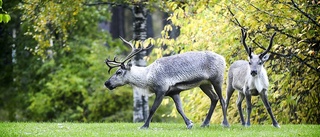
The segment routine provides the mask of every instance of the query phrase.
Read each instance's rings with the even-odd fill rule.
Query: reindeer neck
[[[129,84],[133,86],[140,87],[138,88],[143,88],[147,86],[146,83],[147,85],[147,77],[148,69],[149,68],[145,67],[132,66],[130,69],[128,80],[129,80]]]
[[[268,80],[268,78],[266,70],[263,66],[261,69],[261,71],[258,75],[258,78]]]
[[[251,77],[251,80],[250,80],[252,84],[250,85],[254,86],[250,88],[254,88],[258,90],[258,92],[261,92],[263,88],[264,89],[268,89],[268,87],[269,83],[267,74],[265,69],[263,68],[262,68],[260,73],[257,76],[253,77],[249,76]]]

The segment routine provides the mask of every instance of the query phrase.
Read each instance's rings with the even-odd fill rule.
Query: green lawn
[[[191,130],[186,129],[184,123],[151,123],[149,129],[140,130],[139,127],[143,125],[143,123],[7,123],[0,123],[0,137],[25,136],[51,136],[49,137],[58,136],[86,136],[90,137],[99,136],[126,136],[124,137],[133,136],[138,136],[136,137],[145,136],[151,137],[166,136],[171,136],[175,137],[180,136],[185,137],[183,136],[201,137],[208,136],[212,137],[223,136],[221,137],[234,136],[241,137],[256,136],[258,137],[265,136],[269,137],[274,136],[320,136],[320,125],[281,125],[281,128],[275,128],[270,125],[253,125],[250,127],[244,127],[239,124],[235,124],[228,128],[224,128],[217,124],[213,124],[209,127],[205,128],[201,128],[199,124],[195,124]]]

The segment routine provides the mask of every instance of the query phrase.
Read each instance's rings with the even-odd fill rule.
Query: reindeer
[[[122,61],[117,61],[115,57],[112,61],[107,58],[105,62],[109,68],[109,73],[112,68],[120,67],[105,83],[106,87],[111,90],[129,83],[134,88],[138,88],[146,95],[154,93],[156,97],[150,111],[149,115],[141,129],[148,128],[152,117],[165,96],[170,96],[175,103],[176,108],[184,120],[187,127],[190,130],[193,126],[192,121],[187,118],[183,111],[180,96],[180,92],[186,90],[196,87],[198,87],[210,98],[211,102],[210,108],[206,117],[201,127],[205,127],[209,126],[210,120],[219,98],[222,107],[224,118],[222,124],[227,127],[229,126],[226,116],[226,112],[223,108],[226,106],[222,96],[221,89],[222,86],[225,68],[225,59],[221,55],[207,51],[196,51],[160,58],[155,61],[146,67],[132,66],[129,60],[144,49],[140,48],[136,48],[129,42],[120,37],[122,41],[131,47],[132,49],[131,53]]]
[[[246,45],[245,41],[247,34],[242,28],[242,37],[241,41],[244,46],[249,57],[249,62],[244,60],[239,60],[235,62],[230,66],[228,74],[227,92],[226,99],[226,106],[225,110],[227,113],[227,108],[229,104],[230,97],[231,97],[235,89],[239,91],[237,103],[238,110],[239,112],[242,125],[246,126],[250,126],[250,116],[252,108],[251,99],[251,95],[255,96],[260,95],[261,98],[271,118],[274,127],[280,127],[273,114],[269,103],[267,97],[267,92],[269,83],[267,73],[263,65],[269,58],[269,55],[267,53],[271,48],[274,36],[277,34],[275,33],[273,34],[270,40],[269,46],[264,52],[259,55],[255,55],[250,48]],[[247,108],[247,122],[245,123],[242,111],[241,105],[244,98],[246,98]]]

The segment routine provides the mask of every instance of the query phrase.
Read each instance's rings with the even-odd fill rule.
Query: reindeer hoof
[[[241,123],[242,126],[246,126],[246,124],[245,123]]]
[[[210,121],[204,121],[201,126],[202,127],[209,127],[209,125]]]
[[[225,128],[229,128],[231,126],[228,124],[222,124],[224,123],[220,124]]]
[[[193,127],[193,123],[191,123],[187,125],[187,128],[190,129]]]
[[[204,127],[209,127],[209,124],[202,124],[201,127],[206,128]]]
[[[221,124],[223,127],[228,128],[230,127],[229,123],[225,121],[224,120]]]
[[[143,125],[145,126],[140,127],[140,129],[148,129],[150,127]]]
[[[277,123],[272,125],[275,126],[273,127],[280,128],[280,125]]]

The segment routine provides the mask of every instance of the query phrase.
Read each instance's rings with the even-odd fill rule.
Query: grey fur
[[[156,97],[153,104],[148,117],[145,123],[141,128],[148,128],[153,115],[165,96],[169,96],[175,101],[176,108],[183,118],[188,128],[192,128],[193,124],[184,114],[180,98],[180,92],[186,90],[196,87],[200,87],[205,94],[211,99],[211,105],[208,114],[201,127],[209,126],[210,120],[215,107],[219,99],[222,106],[224,109],[225,105],[221,92],[225,68],[225,60],[222,56],[212,52],[206,51],[193,51],[167,57],[160,58],[148,66],[144,67],[131,66],[129,62],[125,68],[119,68],[116,72],[105,84],[110,90],[123,85],[128,84],[135,88],[143,89],[145,94],[155,93]],[[224,116],[223,125],[225,126],[229,126],[226,117],[226,113],[222,108]]]
[[[235,90],[239,91],[237,103],[238,110],[239,112],[242,125],[246,126],[250,126],[250,116],[252,108],[251,99],[251,95],[255,96],[260,95],[261,98],[271,118],[274,127],[280,127],[273,114],[269,103],[267,97],[267,92],[269,84],[267,73],[264,67],[263,68],[263,63],[269,58],[269,54],[266,54],[271,47],[273,38],[275,34],[271,37],[269,48],[260,55],[256,55],[252,53],[251,49],[247,47],[244,41],[246,36],[246,35],[242,29],[243,44],[248,53],[249,58],[249,62],[244,60],[239,60],[233,63],[230,67],[228,73],[228,77],[226,102],[226,106],[225,110],[227,113],[227,108],[229,104],[230,98]],[[245,96],[246,100],[247,106],[247,120],[245,123],[243,115],[241,104]]]

